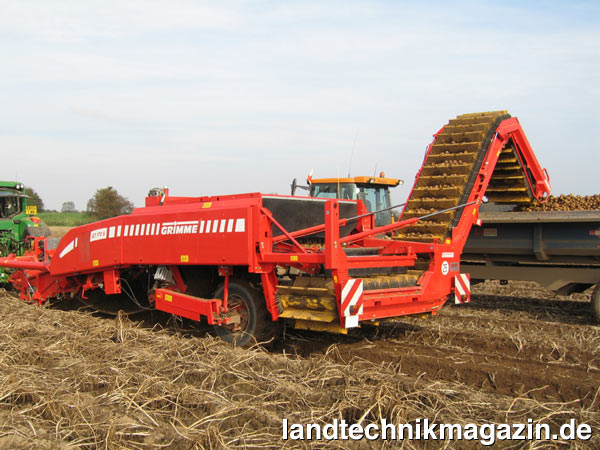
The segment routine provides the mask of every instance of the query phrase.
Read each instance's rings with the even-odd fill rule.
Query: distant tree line
[[[70,201],[66,202],[64,202],[61,208],[61,212],[77,212],[74,202]]]
[[[100,220],[124,214],[130,214],[135,206],[125,197],[119,194],[117,190],[111,186],[97,190],[92,198],[89,199],[87,203],[86,212]],[[43,201],[34,189],[30,187],[26,187],[24,191],[29,197],[28,204],[37,206],[39,212],[45,211]],[[77,212],[75,205],[73,201],[67,201],[62,204],[61,212]]]
[[[135,205],[126,198],[120,195],[112,186],[105,187],[107,188],[98,189],[93,197],[87,202],[87,211],[96,217],[100,220],[124,214],[131,213]]]
[[[28,205],[36,206],[39,211],[43,211],[44,209],[44,204],[42,200],[35,190],[32,189],[34,188],[29,187],[25,187],[24,192],[24,193],[30,197],[28,201]]]

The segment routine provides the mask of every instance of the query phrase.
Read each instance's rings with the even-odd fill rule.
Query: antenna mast
[[[352,177],[351,176],[351,168],[353,156],[356,144],[358,134],[358,130],[357,128],[355,135],[350,158],[349,163],[348,174],[348,178]]]

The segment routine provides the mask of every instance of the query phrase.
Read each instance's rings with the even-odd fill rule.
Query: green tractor
[[[37,207],[33,205],[28,205],[29,196],[24,193],[24,185],[18,182],[0,181],[0,256],[6,256],[12,253],[18,255],[22,255],[29,245],[31,240],[27,238],[36,237],[49,236],[50,232],[49,227],[44,224],[40,218],[36,216],[37,212]],[[5,283],[9,276],[3,268],[0,268],[0,283]]]

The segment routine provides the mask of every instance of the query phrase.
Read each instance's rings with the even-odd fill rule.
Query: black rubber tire
[[[228,306],[235,305],[236,302],[241,302],[247,313],[247,323],[241,331],[233,331],[229,328],[225,326],[213,326],[214,333],[225,341],[241,347],[247,347],[259,343],[269,342],[275,335],[276,327],[272,320],[270,315],[267,310],[264,298],[253,288],[245,281],[237,280],[229,282]],[[224,286],[222,283],[214,293],[214,298],[223,298],[224,290]]]
[[[597,284],[592,294],[591,299],[591,305],[592,313],[596,321],[596,322],[600,323],[600,284]]]

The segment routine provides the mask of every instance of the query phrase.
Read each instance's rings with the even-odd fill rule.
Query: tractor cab
[[[0,219],[12,218],[26,208],[26,201],[27,195],[15,188],[5,187],[0,187]]]
[[[380,211],[375,214],[375,225],[380,226],[388,224],[392,222],[391,201],[389,188],[402,184],[402,180],[391,178],[386,178],[384,173],[382,172],[379,177],[373,177],[363,176],[343,178],[333,178],[313,179],[309,176],[307,179],[308,184],[309,196],[321,198],[334,198],[355,200],[358,199],[362,200],[369,212]]]

